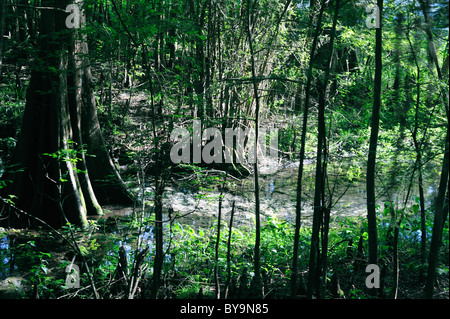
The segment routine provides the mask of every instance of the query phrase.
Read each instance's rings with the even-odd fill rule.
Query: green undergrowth
[[[132,272],[136,253],[148,246],[149,250],[144,262],[145,266],[136,297],[145,298],[150,297],[154,253],[153,218],[145,218],[138,221],[130,217],[111,217],[106,219],[91,220],[88,227],[84,230],[65,227],[60,231],[69,241],[64,241],[60,236],[44,231],[40,232],[1,230],[0,273],[2,279],[18,274],[23,278],[23,298],[29,298],[38,295],[42,298],[93,298],[93,292],[89,274],[101,298],[124,298],[124,284],[117,276],[120,246],[126,252],[130,275]],[[222,220],[217,259],[216,258],[217,222],[211,227],[196,227],[178,222],[165,223],[164,246],[165,256],[159,298],[214,298],[216,294],[216,268],[222,298],[252,298],[251,282],[254,276],[253,265],[253,254],[255,234],[252,226],[232,227],[229,247],[230,228],[227,220]],[[368,275],[365,271],[367,264],[367,226],[365,218],[334,216],[330,227],[328,250],[328,269],[325,289],[322,293],[322,298],[338,298],[355,299],[368,298],[370,292],[365,283]],[[261,226],[261,269],[264,298],[289,298],[293,246],[294,226],[289,222],[269,217]],[[413,206],[403,217],[400,225],[398,249],[400,273],[398,298],[420,298],[423,287],[422,279],[427,265],[422,265],[420,259],[420,219],[417,213],[417,207]],[[378,226],[382,293],[382,298],[391,298],[394,284],[392,233],[392,216],[388,209],[379,207]],[[311,229],[305,226],[301,230],[299,261],[299,285],[296,298],[304,298],[308,269]],[[448,296],[448,259],[449,243],[448,220],[445,227],[437,284],[443,297]],[[72,261],[81,267],[80,288],[68,288],[66,268]],[[78,253],[69,244],[72,232],[79,248]],[[428,233],[431,234],[432,216],[430,213],[427,220]],[[142,246],[137,247],[138,237]]]

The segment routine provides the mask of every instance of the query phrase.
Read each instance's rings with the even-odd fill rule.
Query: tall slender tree
[[[378,245],[377,232],[376,209],[376,196],[375,183],[376,161],[379,128],[381,104],[382,70],[382,30],[383,0],[377,0],[377,12],[379,24],[376,28],[375,67],[374,89],[373,100],[373,105],[371,125],[371,131],[369,143],[369,151],[367,165],[366,185],[367,193],[367,210],[369,245],[369,263],[373,264],[377,264],[378,260]]]
[[[315,190],[314,201],[313,224],[313,230],[311,240],[310,258],[309,265],[307,294],[311,299],[314,289],[320,297],[322,288],[319,279],[320,275],[324,276],[323,280],[326,281],[326,264],[328,240],[328,229],[330,210],[326,205],[324,196],[325,192],[326,164],[327,159],[326,156],[327,151],[325,119],[325,109],[327,97],[328,84],[334,47],[335,32],[339,13],[340,0],[335,1],[335,8],[333,22],[331,31],[328,55],[325,65],[325,72],[322,82],[319,87],[318,124],[318,136],[316,158]],[[320,230],[322,230],[322,254],[320,254],[319,237]]]
[[[2,77],[3,53],[3,47],[4,39],[3,33],[4,35],[4,30],[6,11],[6,4],[5,6],[6,0],[1,0],[0,3],[0,81]]]
[[[432,236],[428,261],[428,270],[427,279],[424,292],[424,297],[432,300],[434,292],[434,287],[436,276],[436,270],[439,259],[439,252],[442,242],[443,229],[446,216],[448,213],[448,198],[446,202],[445,196],[448,191],[449,166],[450,162],[449,147],[449,141],[450,125],[447,123],[447,130],[444,155],[437,197],[435,203],[435,213],[432,231]]]
[[[418,141],[419,122],[421,91],[421,69],[419,65],[417,56],[410,39],[409,30],[407,36],[408,41],[416,68],[417,75],[416,76],[416,101],[415,110],[414,127],[412,133],[413,142],[416,154],[416,162],[415,167],[417,167],[418,175],[419,201],[420,206],[421,236],[421,263],[422,265],[420,273],[420,280],[422,280],[426,258],[427,234],[426,219],[425,200],[423,180],[422,163],[422,144],[424,143]]]
[[[312,81],[313,57],[315,54],[317,46],[322,23],[322,18],[325,6],[319,3],[318,14],[315,27],[315,31],[312,44],[310,51],[310,57],[309,66],[307,72],[307,81],[305,91],[306,95],[304,104],[303,117],[300,146],[300,161],[297,179],[296,206],[296,212],[293,255],[291,285],[291,295],[294,296],[297,291],[298,279],[297,281],[300,235],[301,221],[302,199],[302,187],[306,141],[307,126],[310,103],[310,98]],[[313,7],[311,8],[314,10],[317,8]],[[313,19],[313,15],[311,15],[311,19]]]
[[[426,285],[424,291],[424,297],[429,299],[433,298],[435,280],[436,276],[436,269],[438,264],[439,252],[442,240],[442,236],[445,219],[448,212],[448,208],[446,204],[445,196],[448,189],[449,167],[450,157],[449,150],[450,118],[448,100],[448,85],[446,90],[441,90],[441,96],[444,108],[447,118],[447,128],[444,154],[439,185],[438,192],[435,203],[435,211],[431,242],[428,261],[428,271]],[[419,0],[424,19],[427,38],[428,50],[430,58],[434,64],[439,82],[443,81],[443,77],[437,55],[436,48],[432,31],[432,20],[428,14],[430,7],[429,1],[424,0]]]
[[[260,102],[258,88],[258,83],[256,77],[256,71],[253,45],[252,32],[251,26],[252,26],[253,15],[251,1],[247,0],[247,33],[250,52],[251,69],[253,90],[256,107],[255,110],[255,130],[254,163],[254,179],[255,201],[255,237],[254,260],[254,291],[258,296],[261,292],[261,284],[260,261],[260,238],[261,234],[260,215],[260,201],[259,170],[258,165],[259,131]]]

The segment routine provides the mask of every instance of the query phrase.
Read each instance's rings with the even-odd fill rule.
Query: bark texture
[[[106,149],[97,117],[86,39],[81,30],[67,28],[65,22],[67,15],[65,9],[69,1],[42,0],[43,6],[56,8],[52,10],[42,10],[37,54],[29,85],[21,132],[14,157],[15,171],[10,171],[7,178],[13,181],[7,192],[15,196],[15,201],[18,207],[43,220],[52,226],[59,226],[69,222],[81,225],[87,225],[87,215],[95,215],[103,213],[96,194],[105,202],[113,198],[116,202],[131,203],[132,197],[125,187]],[[23,216],[12,215],[9,222],[23,224]],[[81,15],[81,26],[85,18]]]

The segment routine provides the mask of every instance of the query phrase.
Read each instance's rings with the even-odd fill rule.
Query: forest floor
[[[0,229],[0,240],[2,265],[0,269],[0,298],[10,297],[33,298],[38,285],[41,298],[77,298],[76,293],[65,287],[67,275],[64,268],[74,259],[73,247],[60,237],[46,230],[37,230]],[[98,280],[98,286],[108,286],[117,268],[117,250],[120,245],[130,245],[133,230],[128,230],[130,217],[126,213],[129,209],[118,207],[96,221],[96,226],[84,231],[77,231],[75,235],[79,246],[85,254],[84,256],[91,266],[91,270]],[[333,255],[330,271],[339,275],[337,277],[332,275],[324,298],[353,299],[368,298],[368,289],[363,286],[367,275],[364,271],[366,262],[364,258],[360,259],[349,256],[348,251]],[[421,299],[425,282],[420,279],[417,269],[417,256],[412,255],[406,250],[400,250],[399,290],[396,299]],[[169,270],[163,279],[165,283],[163,289],[165,298],[196,298],[197,291],[187,287],[180,291],[179,275]],[[185,285],[190,286],[194,283],[188,274],[203,273],[206,280],[202,285],[204,298],[214,298],[214,286],[202,265],[192,262],[183,266],[186,272]],[[266,282],[266,290],[271,292],[265,297],[271,299],[290,298],[287,278],[283,275],[281,280],[269,277]],[[388,253],[384,258],[381,272],[382,280],[383,299],[393,299],[393,278],[391,257]],[[435,299],[449,299],[449,279],[445,270],[439,269],[436,281]],[[231,290],[239,297],[246,296],[239,284],[235,283]],[[89,296],[89,289],[79,296],[85,298]],[[117,298],[109,292],[104,298]],[[186,253],[196,254],[186,246]],[[271,265],[282,270],[284,265]],[[66,229],[63,233],[69,239],[69,234]],[[305,291],[299,291],[299,298],[303,295]],[[338,287],[334,281],[338,277]],[[307,272],[302,272],[305,279]],[[76,259],[80,263],[79,255]],[[205,279],[197,278],[201,282]]]

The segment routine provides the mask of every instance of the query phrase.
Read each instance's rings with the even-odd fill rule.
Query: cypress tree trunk
[[[7,189],[8,193],[17,196],[16,203],[19,208],[43,220],[52,226],[57,227],[69,222],[84,226],[87,222],[87,214],[101,214],[102,210],[94,193],[95,184],[91,183],[92,177],[89,173],[94,172],[94,176],[105,178],[106,174],[113,173],[115,184],[121,186],[118,182],[117,175],[104,145],[96,114],[90,68],[87,56],[87,46],[85,36],[78,37],[80,33],[66,27],[65,22],[68,15],[64,10],[70,1],[43,0],[41,6],[58,8],[53,10],[42,10],[37,55],[31,77],[21,131],[14,158],[18,172],[8,175],[13,182],[11,187]],[[22,223],[23,219],[12,216],[12,223]],[[97,157],[86,157],[86,152]],[[123,188],[121,193],[129,195]],[[81,16],[82,25],[85,17]],[[131,203],[131,196],[126,197]]]
[[[86,153],[89,155],[85,159],[86,168],[89,169],[89,176],[97,198],[100,204],[112,203],[130,205],[134,203],[134,196],[127,188],[114,164],[106,147],[97,115],[97,111],[91,70],[88,58],[87,41],[83,40],[81,45],[82,49],[81,56],[83,60],[80,77],[81,77],[82,86],[77,86],[77,90],[81,90],[81,99],[76,111],[81,112],[81,137],[86,147]]]

